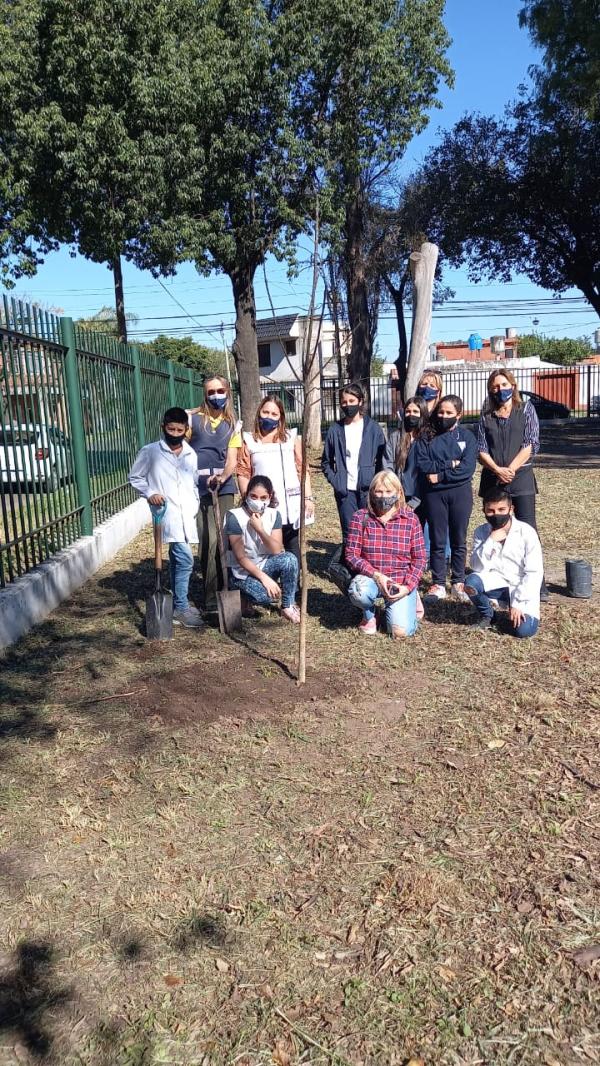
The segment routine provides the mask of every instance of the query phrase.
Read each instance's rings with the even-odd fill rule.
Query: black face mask
[[[351,419],[359,412],[360,408],[360,404],[345,404],[341,405],[341,410],[344,416]]]
[[[185,434],[172,434],[168,433],[164,428],[163,432],[165,440],[170,446],[178,446],[182,444],[185,438]]]
[[[457,422],[457,416],[443,416],[437,415],[435,418],[435,422],[438,432],[444,432],[453,428]]]
[[[403,421],[404,427],[406,431],[410,431],[417,428],[419,426],[421,419],[419,415],[405,415]]]
[[[511,517],[510,512],[505,514],[496,514],[486,515],[486,520],[493,530],[497,530],[505,526],[510,521]]]

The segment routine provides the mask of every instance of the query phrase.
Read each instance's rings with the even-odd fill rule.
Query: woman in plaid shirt
[[[352,518],[346,544],[345,555],[347,564],[355,574],[348,591],[351,602],[363,611],[363,619],[358,628],[363,635],[375,635],[377,631],[374,604],[378,598],[384,598],[387,628],[393,640],[413,635],[417,627],[417,611],[418,585],[426,565],[426,552],[420,523],[413,511],[406,507],[404,495],[400,481],[392,472],[382,471],[373,478],[369,490],[367,508],[357,511]]]

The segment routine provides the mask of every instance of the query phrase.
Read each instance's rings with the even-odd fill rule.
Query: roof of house
[[[256,320],[256,328],[257,338],[259,342],[274,339],[289,337],[293,326],[296,322],[299,316],[298,314],[278,316],[274,318],[260,319]]]

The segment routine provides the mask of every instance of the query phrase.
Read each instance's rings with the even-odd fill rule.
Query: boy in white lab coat
[[[494,488],[483,497],[483,509],[486,521],[476,529],[470,563],[472,570],[465,582],[465,591],[478,612],[479,618],[473,625],[480,630],[488,629],[495,620],[494,602],[508,604],[508,622],[513,635],[522,638],[534,637],[538,629],[540,617],[540,592],[543,576],[543,562],[541,546],[537,532],[528,523],[515,519],[511,495],[503,488]]]
[[[188,428],[188,416],[184,408],[174,407],[166,411],[162,423],[163,439],[147,445],[141,449],[129,473],[129,482],[139,494],[147,500],[151,508],[166,507],[163,520],[163,542],[168,543],[173,603],[173,622],[188,628],[199,628],[204,624],[201,614],[187,599],[194,558],[190,545],[198,542],[196,517],[199,507],[199,498],[197,486],[197,456],[184,437]]]

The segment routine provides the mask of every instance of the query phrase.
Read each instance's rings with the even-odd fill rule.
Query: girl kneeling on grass
[[[300,613],[295,603],[298,574],[298,563],[294,554],[283,549],[282,521],[280,513],[273,505],[273,484],[267,476],[256,475],[249,480],[242,505],[228,512],[225,522],[225,530],[230,546],[229,566],[230,570],[229,588],[241,590],[243,611],[246,617],[254,617],[252,605],[271,606],[281,604],[281,615],[296,625],[300,620]]]
[[[373,478],[369,489],[367,507],[356,512],[351,521],[345,551],[347,566],[356,573],[347,592],[351,602],[363,610],[363,618],[358,630],[365,635],[374,635],[377,631],[374,604],[377,599],[384,598],[387,629],[394,640],[413,635],[417,629],[418,585],[426,564],[426,554],[421,526],[414,512],[406,506],[401,484],[394,472],[382,471]]]

